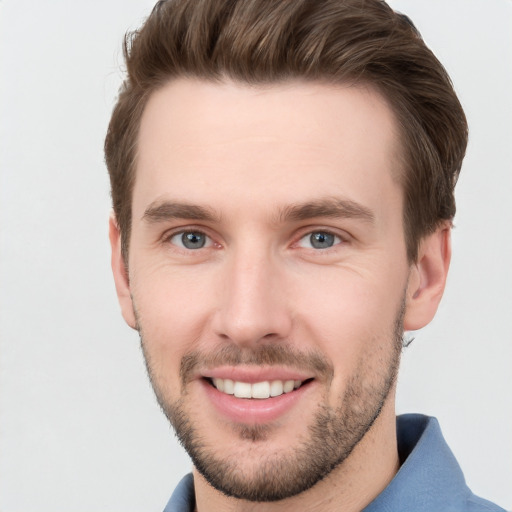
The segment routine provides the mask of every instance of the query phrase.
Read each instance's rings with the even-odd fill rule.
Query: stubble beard
[[[271,502],[293,497],[311,488],[343,463],[370,429],[380,414],[395,384],[401,355],[403,334],[403,320],[405,305],[403,300],[395,321],[394,330],[388,341],[393,345],[383,369],[369,368],[363,360],[348,383],[337,407],[320,404],[308,428],[308,437],[293,448],[293,452],[273,453],[257,459],[258,466],[247,473],[241,470],[239,457],[218,456],[197,428],[187,410],[186,372],[190,373],[190,358],[184,357],[181,365],[182,395],[177,401],[170,401],[166,396],[166,392],[159,387],[141,330],[139,330],[148,373],[159,404],[172,425],[180,442],[191,458],[195,467],[210,485],[227,496],[255,502]],[[296,354],[282,347],[275,349],[268,345],[249,356],[252,363],[268,364],[273,359],[278,359],[274,364],[289,361],[291,365],[298,359]],[[271,435],[271,428],[265,425],[239,425],[234,427],[234,434],[251,444],[264,443],[267,436]],[[236,360],[248,362],[234,346],[227,353],[230,364]],[[325,362],[320,364],[318,359],[309,366],[326,365],[324,370],[327,375],[333,369]],[[310,356],[298,356],[304,360]],[[372,379],[371,374],[379,374]]]

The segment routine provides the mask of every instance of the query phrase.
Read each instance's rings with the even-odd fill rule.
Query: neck
[[[396,424],[393,400],[388,400],[374,424],[354,449],[348,458],[325,478],[310,489],[296,496],[276,502],[251,502],[226,496],[210,486],[195,469],[194,476],[197,512],[218,512],[222,511],[239,512],[284,512],[301,510],[329,512],[342,509],[346,512],[355,512],[361,510],[378,496],[386,487],[399,469],[399,462],[396,435]]]

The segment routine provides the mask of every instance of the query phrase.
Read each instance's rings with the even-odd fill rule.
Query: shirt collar
[[[454,456],[443,438],[439,424],[435,418],[416,414],[408,414],[397,417],[397,435],[399,456],[403,463],[394,478],[382,493],[361,512],[369,512],[431,512],[435,510],[453,510],[471,494],[465,483],[463,474]],[[192,474],[188,474],[180,481],[163,512],[193,512],[195,505],[194,487]]]
[[[450,510],[465,500],[470,492],[466,485],[463,474],[453,454],[443,438],[439,424],[435,418],[416,414],[408,414],[397,417],[397,434],[398,448],[400,459],[403,463],[394,478],[381,494],[363,510],[363,512],[390,511],[397,512],[445,510]]]

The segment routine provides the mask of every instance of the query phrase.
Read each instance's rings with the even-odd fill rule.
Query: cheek
[[[214,283],[205,282],[205,276],[199,276],[189,272],[156,269],[135,275],[131,285],[134,304],[144,340],[145,347],[154,369],[166,380],[178,379],[180,360],[184,354],[196,348],[208,324],[214,301],[211,291],[215,289]]]
[[[308,340],[315,340],[318,349],[331,360],[335,370],[335,380],[332,385],[344,385],[354,372],[362,365],[370,370],[384,363],[393,349],[395,340],[395,323],[400,310],[403,293],[402,287],[396,285],[403,280],[403,275],[394,275],[384,276],[368,275],[339,269],[319,286],[309,286],[295,292],[297,297],[303,297],[297,306],[297,311],[302,311],[297,320],[304,330],[303,339]],[[318,284],[318,279],[310,281]]]
[[[403,279],[402,275],[390,279],[380,276],[358,273],[342,269],[334,269],[327,278],[321,281],[314,276],[295,287],[294,294],[296,307],[301,310],[321,331],[329,334],[328,338],[335,334],[342,335],[355,335],[356,333],[365,338],[389,329],[390,319],[395,317],[405,288],[398,285]]]

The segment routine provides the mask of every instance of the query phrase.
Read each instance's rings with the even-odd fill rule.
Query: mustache
[[[310,372],[329,381],[333,379],[334,369],[331,363],[321,353],[314,351],[302,352],[289,346],[280,344],[265,344],[256,348],[244,349],[236,345],[229,344],[207,353],[198,350],[187,353],[182,358],[180,365],[180,376],[182,384],[185,385],[192,380],[198,369],[210,369],[220,366],[238,366],[243,365],[266,366],[287,366],[301,371]]]

